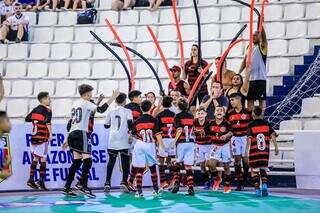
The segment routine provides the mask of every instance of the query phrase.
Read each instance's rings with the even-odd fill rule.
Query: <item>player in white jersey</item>
[[[66,141],[63,145],[64,150],[68,145],[73,155],[73,162],[70,168],[69,167],[69,172],[63,193],[69,196],[73,196],[77,195],[71,190],[71,185],[74,179],[75,175],[77,171],[80,167],[83,161],[82,169],[81,182],[82,187],[77,187],[79,191],[85,194],[90,197],[96,197],[87,186],[88,178],[89,171],[92,165],[91,152],[91,140],[89,130],[89,120],[91,115],[95,113],[97,109],[97,105],[91,102],[93,87],[87,84],[83,84],[78,87],[79,94],[82,97],[73,104],[71,111],[71,123],[70,132],[67,138],[67,143]],[[118,91],[114,92],[111,98],[108,102],[112,102],[117,95],[118,95]]]
[[[104,191],[109,193],[111,186],[111,178],[113,170],[117,157],[119,157],[123,175],[122,176],[122,180],[120,186],[124,192],[129,192],[127,181],[129,173],[130,167],[129,150],[130,146],[129,141],[129,137],[131,140],[131,134],[132,128],[133,118],[131,110],[125,108],[127,95],[121,92],[116,99],[116,107],[108,112],[106,116],[105,127],[109,130],[109,134],[108,147],[107,149],[109,157],[107,168],[106,183],[105,181]]]
[[[15,14],[9,17],[3,22],[3,26],[0,29],[0,41],[1,43],[5,43],[9,40],[10,41],[16,41],[16,43],[18,43],[22,41],[28,41],[29,21],[29,17],[25,16],[22,12],[22,6],[20,3],[16,3],[15,2],[14,7]]]

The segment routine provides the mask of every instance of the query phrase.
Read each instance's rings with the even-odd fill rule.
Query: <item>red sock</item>
[[[166,166],[164,165],[159,165],[159,169],[160,181],[161,184],[166,182],[166,178],[165,173]]]

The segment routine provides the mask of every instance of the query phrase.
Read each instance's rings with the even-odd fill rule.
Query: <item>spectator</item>
[[[136,0],[112,0],[111,7],[112,10],[116,10],[117,11],[122,10],[126,10],[130,8],[130,7],[134,7],[136,3]]]
[[[252,111],[254,106],[254,101],[259,100],[259,107],[264,110],[266,106],[266,87],[267,71],[266,67],[267,53],[267,48],[268,46],[266,34],[264,28],[262,28],[262,32],[260,34],[257,30],[253,35],[253,44],[254,44],[252,52],[252,62],[250,72],[251,73],[249,86],[249,90],[247,95],[248,105],[248,109]],[[239,71],[240,74],[246,68],[247,54],[243,61]]]
[[[150,3],[149,8],[151,11],[155,11],[155,10],[159,9],[160,6],[172,6],[172,1],[170,0],[149,0]]]
[[[154,92],[149,92],[145,94],[146,100],[150,101],[152,104],[152,106],[150,110],[150,114],[153,115],[154,112],[157,107],[155,103],[156,101],[156,96]]]
[[[14,6],[15,15],[9,17],[6,21],[3,22],[3,26],[0,29],[0,42],[3,43],[7,43],[9,39],[9,41],[16,41],[14,42],[19,43],[22,41],[26,41],[28,40],[29,22],[29,17],[25,16],[21,11],[22,11],[22,5],[19,3],[15,3]]]
[[[169,70],[171,71],[176,85],[176,89],[180,92],[182,96],[187,97],[189,97],[188,96],[190,92],[190,87],[188,83],[180,78],[181,74],[181,68],[178,66],[174,66]],[[169,82],[168,89],[169,93],[174,89],[171,83],[172,82]]]
[[[205,68],[208,64],[205,60],[201,60],[199,69],[198,66],[198,59],[199,49],[197,44],[193,44],[191,50],[191,59],[185,63],[185,65],[184,69],[182,73],[182,79],[186,80],[187,79],[191,89],[193,88],[193,86],[201,71],[201,69]],[[207,85],[205,84],[201,89],[199,93],[192,103],[190,103],[190,110],[194,115],[196,111],[196,109],[197,100],[201,103],[204,96],[206,96],[208,93]],[[202,81],[204,78],[200,80]]]
[[[35,8],[37,3],[37,0],[18,0],[18,2],[22,5],[22,9],[23,11],[27,11],[31,10]]]
[[[1,2],[0,3],[0,24],[4,21],[9,17],[13,15],[14,13],[14,7],[12,6],[13,0],[5,0]]]
[[[232,79],[233,77],[236,73],[234,71],[227,69],[227,62],[226,59],[222,65],[222,71],[221,75],[223,87],[224,90],[226,90],[232,86]],[[218,63],[221,57],[217,57],[215,60],[215,63],[218,70]],[[214,77],[214,81],[221,81],[218,79],[216,79],[216,74]]]
[[[64,7],[62,8],[66,10],[69,9],[71,6],[72,3],[72,10],[74,10],[78,9],[85,10],[88,8],[93,8],[95,0],[72,0],[74,1],[69,0],[65,0],[64,3]]]
[[[214,115],[215,107],[219,106],[223,106],[225,110],[226,113],[229,105],[229,101],[227,97],[223,95],[223,86],[221,82],[217,81],[215,82],[213,82],[211,88],[211,95],[206,95],[203,99],[201,105],[207,109],[208,115],[208,119],[213,119],[214,117]]]
[[[43,10],[45,7],[50,5],[51,1],[49,0],[37,0],[37,3],[35,7],[33,8],[36,10]],[[53,10],[56,10],[57,4],[57,0],[53,0],[52,3],[52,7],[55,3],[55,9]]]

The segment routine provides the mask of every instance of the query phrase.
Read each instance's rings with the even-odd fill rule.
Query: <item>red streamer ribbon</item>
[[[169,77],[171,83],[174,89],[176,88],[176,84],[174,80],[173,76],[170,70],[166,59],[160,46],[159,42],[156,37],[153,31],[149,25],[148,24],[147,28],[153,40],[154,44],[155,44],[157,49],[159,53],[166,70]]]
[[[173,7],[172,5],[174,17],[176,29],[178,37],[179,42],[180,54],[180,65],[182,69],[184,66],[184,52],[183,41],[181,33],[180,26],[177,13],[177,0],[173,0]]]
[[[122,41],[116,30],[108,19],[106,17],[105,21],[107,25],[112,32],[118,42],[123,50],[126,56],[129,66],[131,79],[130,79],[132,87],[132,90],[136,89],[135,88],[135,82],[134,75],[135,77],[134,67],[133,63],[128,51]]]
[[[192,88],[192,89],[188,97],[188,101],[190,104],[190,100],[191,101],[194,94],[197,88],[205,74],[209,71],[209,69],[212,65],[214,63],[209,63],[201,72],[197,79],[196,79],[195,83]]]

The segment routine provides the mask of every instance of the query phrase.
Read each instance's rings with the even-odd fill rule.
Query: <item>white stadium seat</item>
[[[112,56],[110,52],[104,47],[100,44],[95,44],[94,46],[93,55],[92,59],[104,59],[111,58]]]
[[[55,28],[54,39],[55,42],[68,42],[72,41],[74,36],[73,35],[73,28],[71,27],[57,27],[59,28]]]
[[[283,15],[283,9],[282,5],[267,5],[265,8],[265,21],[270,21],[282,19]]]
[[[87,62],[78,62],[74,63],[71,63],[70,66],[70,78],[75,79],[81,79],[86,78],[90,76],[90,64]]]
[[[140,13],[140,24],[149,24],[149,25],[158,23],[159,17],[159,11],[152,11],[146,10],[142,10]]]
[[[133,26],[127,26],[125,27],[118,27],[117,30],[122,41],[125,42],[134,41],[136,38],[136,28]],[[111,34],[111,31],[110,32]]]
[[[52,111],[53,117],[65,117],[69,118],[70,116],[71,109],[72,105],[72,101],[69,97],[69,99],[53,99],[52,104]]]
[[[0,110],[5,111],[7,111],[7,99],[3,99],[0,104]]]
[[[165,43],[161,43],[160,45],[166,58],[176,57],[178,52],[177,45],[177,43],[173,42],[163,42]],[[158,51],[157,54],[159,58],[160,56],[159,52]]]
[[[90,27],[76,27],[75,30],[75,41],[78,42],[89,42],[93,40],[93,36],[91,35],[90,31],[94,31],[94,28]]]
[[[242,59],[227,59],[227,65],[228,69],[232,70],[236,72],[238,71],[241,65],[242,61]]]
[[[75,95],[76,87],[76,82],[73,80],[60,80],[62,81],[57,81],[55,93],[55,96],[60,97],[73,97]]]
[[[7,112],[10,118],[11,117],[24,117],[28,112],[28,104],[27,99],[9,99],[7,102]]]
[[[184,50],[184,54],[185,58],[189,58],[191,54],[191,48],[193,44],[198,43],[194,41],[190,41],[192,42],[183,42]],[[180,48],[179,46],[179,50],[178,54],[180,54]]]
[[[11,81],[5,81],[7,80],[3,81],[4,87],[5,92],[4,90],[4,96],[9,96],[11,93]]]
[[[33,96],[37,96],[39,93],[40,92],[45,91],[49,93],[51,95],[55,94],[54,93],[54,81],[48,80],[37,80],[39,81],[35,81],[33,94],[35,95]]]
[[[220,56],[221,52],[221,42],[218,42],[212,41],[210,42],[204,42],[202,45],[202,57],[207,58],[214,58],[218,56]]]
[[[3,59],[7,57],[7,51],[8,47],[7,49],[8,46],[6,45],[2,45],[2,47],[0,49],[0,58]]]
[[[32,44],[30,50],[30,54],[29,58],[34,60],[38,60],[45,59],[49,58],[50,52],[50,45],[48,44]]]
[[[307,31],[307,22],[303,21],[293,21],[295,22],[290,22],[287,24],[286,31],[286,37],[292,38],[296,38],[303,37],[306,35]]]
[[[286,121],[282,121],[280,124],[280,130],[302,130],[302,122],[299,120],[284,120]]]
[[[29,45],[20,43],[18,44],[12,44],[8,45],[8,55],[7,59],[14,59],[12,60],[24,59],[28,57],[28,46]]]
[[[316,20],[318,21],[312,21],[308,23],[308,36],[313,37],[319,38],[320,36],[320,20]]]
[[[221,21],[225,22],[236,21],[240,20],[241,10],[241,8],[239,7],[235,7],[231,6],[229,7],[223,7],[221,10]]]
[[[152,40],[151,36],[148,31],[146,27],[144,26],[141,26],[137,27],[137,36],[136,41],[140,42],[145,41],[150,41]],[[151,27],[155,33],[157,32],[156,27],[152,26]]]
[[[55,12],[49,11],[51,12],[43,12],[39,13],[39,20],[38,25],[43,26],[49,26],[56,25],[57,23],[57,13]]]
[[[268,39],[281,38],[285,36],[285,24],[282,22],[268,22],[270,23],[265,23],[265,28],[266,34]]]
[[[135,10],[128,10],[126,11],[121,11],[120,14],[120,24],[130,25],[137,24],[139,21],[139,12]]]
[[[27,71],[28,76],[26,77],[31,78],[37,79],[42,78],[47,76],[47,67],[48,67],[47,63],[43,62],[33,62],[28,64],[28,73]]]
[[[165,24],[173,24],[174,22],[174,18],[173,14],[172,9],[161,9],[160,12],[160,23]],[[181,10],[177,10],[178,18],[179,16],[179,11]]]
[[[71,52],[70,44],[63,43],[59,43],[57,44],[53,44],[51,47],[51,58],[57,60],[68,58],[70,57],[70,50]]]
[[[148,92],[154,92],[155,94],[159,94],[159,88],[157,84],[156,80],[146,79],[145,80],[141,80],[140,87],[140,91],[144,94]]]
[[[284,18],[287,19],[295,19],[304,18],[305,13],[304,8],[304,4],[289,4],[284,6]]]
[[[25,76],[26,76],[26,64],[23,62],[10,62],[12,63],[7,63],[6,68],[6,78],[21,78]]]
[[[118,79],[122,79],[127,78],[127,76],[124,69],[120,63],[115,63],[114,69],[113,78]],[[127,62],[125,62],[126,65],[128,69],[128,70],[130,74],[130,69]]]
[[[199,6],[214,5],[217,3],[217,0],[199,0],[198,3]]]
[[[99,8],[102,9],[110,9],[111,7],[111,5],[112,1],[99,1]]]
[[[287,41],[285,40],[270,40],[268,43],[268,55],[271,56],[281,56],[287,53],[288,48],[287,45]]]
[[[221,27],[221,36],[219,36],[223,39],[231,40],[238,32],[240,29],[240,25],[238,24],[223,24]]]
[[[50,79],[65,78],[69,75],[69,63],[63,62],[53,62],[55,63],[50,63],[49,68],[49,72],[48,76]]]
[[[81,80],[77,82],[77,87],[78,87],[82,84],[87,84],[93,87],[95,89],[92,91],[92,95],[95,96],[97,93],[97,81],[91,80]],[[78,93],[78,89],[76,92],[77,96],[80,96],[79,91]]]
[[[99,23],[102,24],[106,24],[105,21],[105,20],[107,17],[109,21],[113,24],[118,24],[119,20],[119,13],[115,11],[101,11],[100,14],[99,19]]]
[[[125,59],[126,60],[127,58],[125,54],[125,53],[122,48],[114,47],[112,47],[114,51],[118,54],[121,59]],[[125,43],[124,45],[128,47],[133,48],[133,43]],[[129,56],[132,58],[133,58],[133,54],[132,53],[128,51]],[[115,58],[114,56],[113,58]]]
[[[290,60],[287,58],[272,58],[268,60],[268,71],[267,76],[271,77],[280,76],[288,75],[290,71]]]
[[[112,80],[103,80],[105,81],[100,81],[99,84],[98,94],[102,94],[100,93],[107,94],[112,94],[112,91],[118,88],[118,81]],[[123,92],[122,89],[121,91]],[[126,92],[128,91],[123,91]]]
[[[75,12],[69,11],[67,12],[63,12],[59,13],[59,19],[58,23],[59,25],[68,26],[75,25],[77,22],[77,13]]]
[[[136,63],[136,73],[135,77],[138,78],[149,78],[154,76],[151,70],[147,64],[143,61],[138,61],[140,62]],[[156,63],[154,62],[150,62],[153,67],[154,67],[156,71],[157,70]]]
[[[159,78],[166,78],[167,80],[168,76],[168,75],[164,65],[162,61],[159,61],[158,66],[158,74]],[[169,68],[173,66],[173,65],[177,65],[178,63],[177,61],[173,60],[169,60],[167,61]],[[167,87],[167,85],[162,85],[165,87]]]
[[[36,15],[38,15],[34,12],[23,12],[24,15],[29,17],[29,25],[34,26],[32,25],[36,25]]]
[[[200,17],[201,23],[210,23],[215,22],[220,20],[220,9],[215,7],[210,7],[206,8],[202,8],[200,12]]]
[[[196,23],[196,16],[195,12],[193,8],[185,8],[187,9],[182,9],[180,13],[180,22],[181,24],[192,23]],[[171,15],[172,19],[174,19],[173,15]]]
[[[320,3],[313,3],[311,4],[307,4],[306,11],[306,18],[320,18],[320,12],[319,14],[320,8]]]
[[[35,98],[33,98],[29,100],[29,111],[30,111],[39,105],[39,101]]]
[[[202,25],[201,30],[202,41],[203,40],[213,40],[219,38],[220,34],[220,28],[218,24],[205,24],[207,25]]]
[[[307,116],[305,117],[320,115],[320,109],[318,107],[314,107],[320,105],[320,98],[316,97],[313,97],[309,98],[305,98],[302,100],[302,104],[300,116]]]
[[[95,32],[102,40],[106,42],[110,42],[110,41],[114,40],[114,36],[110,31],[108,28],[104,27],[97,27],[95,31]]]
[[[246,7],[242,7],[241,12],[241,19],[244,21],[248,21],[249,23],[250,17],[250,8]],[[256,21],[258,20],[258,18],[257,16],[254,11],[253,20]],[[255,5],[255,8],[259,9],[257,10],[260,11],[260,7]],[[269,6],[268,4],[267,8]]]
[[[13,84],[11,96],[16,97],[24,97],[28,96],[32,94],[32,81],[24,80],[16,80],[18,81],[14,81]]]
[[[158,29],[158,35],[157,37],[159,41],[169,41],[176,40],[177,38],[177,34],[176,29],[174,25],[165,25],[163,26],[159,26]]]
[[[311,120],[309,121],[305,121],[304,126],[304,130],[319,130],[320,128],[320,120]]]
[[[107,62],[101,61],[102,62],[97,62],[92,64],[92,73],[91,78],[96,79],[101,79],[110,78],[112,76],[113,72],[113,67],[111,62]]]
[[[145,43],[141,43],[137,44],[136,50],[145,57],[147,58],[151,58],[155,56],[156,54],[156,48],[154,43],[152,42],[143,42]]]
[[[182,39],[183,41],[190,40],[197,40],[198,35],[197,33],[197,29],[196,25],[192,25],[194,24],[190,25],[182,25],[181,28],[181,33]]]
[[[228,57],[230,57],[243,56],[244,54],[244,50],[243,46],[244,48],[243,42],[240,42],[231,49],[228,55]],[[223,42],[223,51],[222,49],[223,53],[228,47],[230,42],[229,41],[227,42]]]
[[[38,42],[51,42],[53,39],[53,28],[45,27],[36,27],[38,28],[34,28],[33,39],[33,41]]]
[[[294,39],[289,41],[289,54],[292,55],[302,55],[308,53],[309,51],[310,46],[309,41],[308,39]]]
[[[129,83],[128,85],[128,81],[127,79],[125,80],[119,80],[119,85],[118,87],[120,92],[128,93]],[[140,89],[140,81],[136,80],[135,83],[135,89]],[[112,90],[111,92],[108,94],[111,94]]]
[[[2,63],[0,63],[0,73],[3,77],[4,75],[4,64]]]
[[[71,58],[74,59],[78,59],[76,60],[82,59],[86,59],[91,57],[92,55],[92,45],[89,43],[77,43],[79,44],[74,44],[72,48],[72,54]]]

